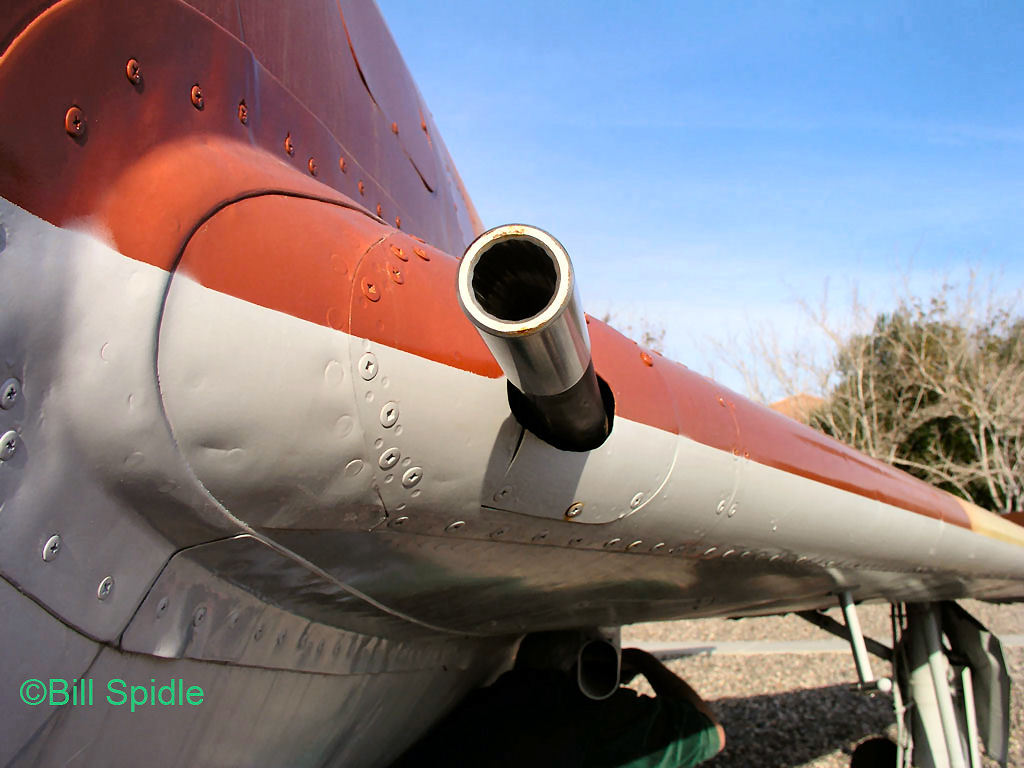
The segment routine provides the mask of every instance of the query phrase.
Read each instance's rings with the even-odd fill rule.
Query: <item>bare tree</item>
[[[875,457],[893,464],[927,481],[994,511],[1009,512],[1024,508],[1024,320],[1009,301],[997,299],[993,291],[981,292],[974,278],[963,287],[944,285],[935,297],[922,299],[905,290],[894,311],[878,314],[869,324],[865,308],[854,294],[852,321],[844,328],[829,320],[825,301],[816,309],[804,307],[812,326],[823,334],[830,352],[823,360],[806,347],[786,348],[774,332],[753,334],[744,346],[748,356],[737,356],[735,346],[717,345],[720,353],[732,355],[725,362],[742,374],[752,395],[764,400],[767,387],[791,396],[809,392],[823,397],[822,405],[810,415],[809,424]]]

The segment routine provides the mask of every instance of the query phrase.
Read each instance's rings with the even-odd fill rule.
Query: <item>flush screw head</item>
[[[139,63],[136,58],[130,58],[126,64],[126,76],[130,83],[136,86],[140,84],[142,79],[141,70]]]
[[[106,600],[112,593],[114,586],[114,579],[107,575],[100,583],[97,589],[97,598],[102,601]]]
[[[61,537],[55,534],[48,539],[43,548],[42,555],[42,559],[46,562],[52,562],[57,556],[61,547]]]
[[[5,381],[0,392],[0,409],[8,410],[14,406],[20,394],[20,382],[14,378],[10,378]]]
[[[363,380],[369,381],[375,378],[379,368],[376,356],[372,353],[368,352],[362,355],[359,361],[358,366],[360,375]]]
[[[65,128],[67,133],[74,138],[80,138],[84,135],[86,126],[86,120],[83,112],[78,106],[72,106],[67,110],[65,118]]]
[[[6,461],[10,459],[15,455],[19,441],[19,435],[13,430],[9,430],[0,437],[0,461]]]

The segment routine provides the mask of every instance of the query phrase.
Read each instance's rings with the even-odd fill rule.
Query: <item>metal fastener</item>
[[[406,488],[411,488],[417,485],[423,477],[423,472],[422,467],[410,467],[403,475],[402,480],[402,485]]]
[[[238,106],[238,119],[243,125],[247,125],[248,121],[248,109],[246,104],[243,99]]]
[[[376,377],[378,370],[378,365],[376,356],[370,352],[362,354],[358,364],[360,375],[363,380],[370,381]]]
[[[342,155],[339,159],[339,167],[342,172],[347,172],[347,163],[344,157]]]
[[[6,410],[12,408],[20,395],[20,382],[14,378],[9,378],[3,384],[0,394],[0,408]]]
[[[59,535],[55,534],[48,539],[43,548],[42,553],[42,559],[46,562],[52,562],[57,556],[61,547],[61,538]]]
[[[139,85],[142,79],[140,66],[138,61],[134,58],[130,58],[126,64],[126,75],[128,80],[134,85]]]
[[[455,531],[465,526],[465,521],[458,520],[451,523],[445,528],[445,532],[450,532]]]
[[[114,585],[114,579],[107,575],[100,583],[97,589],[97,598],[102,601],[107,599],[112,592]]]
[[[376,207],[376,212],[377,216],[382,218],[383,213],[382,204],[378,203]]]
[[[207,608],[201,604],[195,611],[193,615],[193,626],[197,627],[205,620],[207,613]]]
[[[381,469],[387,470],[393,468],[398,462],[400,460],[401,454],[397,447],[392,447],[383,452],[379,458],[378,463]]]
[[[398,135],[399,131],[399,127],[397,123],[398,122],[392,122],[391,126],[391,130],[393,134]]]
[[[407,262],[409,258],[402,248],[394,244],[390,244],[390,249],[393,255],[397,258],[403,261]]]
[[[716,514],[720,514],[725,511],[726,505],[725,500],[720,500],[716,508]]]
[[[612,547],[621,542],[621,538],[617,537],[613,537],[603,544],[605,548]]]
[[[565,513],[565,517],[571,519],[579,516],[583,509],[585,503],[578,501],[569,506]]]
[[[18,434],[13,430],[9,430],[0,437],[0,461],[5,461],[11,459],[15,454],[18,446],[19,438]]]
[[[395,264],[388,264],[387,267],[388,274],[391,280],[396,284],[400,285],[404,284],[404,277],[400,269]]]
[[[362,278],[361,285],[363,294],[370,302],[378,302],[381,297],[380,290],[374,282],[366,278]]]
[[[630,509],[637,509],[641,504],[644,498],[643,492],[637,492],[632,498],[630,502]]]
[[[386,428],[392,427],[397,423],[399,416],[399,407],[397,403],[393,401],[389,401],[381,408],[380,415],[380,423]]]
[[[634,540],[629,544],[625,547],[626,551],[632,551],[638,547],[642,544],[642,540]]]
[[[405,524],[409,519],[407,516],[400,516],[393,521],[392,526],[395,527],[399,527]]]
[[[289,132],[284,139],[284,148],[287,154],[290,156],[294,155],[294,145]]]
[[[67,110],[65,118],[65,128],[67,133],[74,138],[79,138],[84,135],[86,126],[86,120],[83,112],[78,106],[72,106]]]
[[[736,514],[737,510],[737,506],[736,504],[732,504],[729,509],[728,512],[728,517],[732,517]]]
[[[202,110],[204,107],[204,96],[201,87],[197,84],[192,86],[190,97],[191,95],[191,101],[194,107],[198,110]]]
[[[358,184],[358,190],[361,196],[365,195],[365,185],[363,181],[359,181]]]
[[[308,170],[311,175],[316,176],[318,172],[317,165],[314,157],[310,157],[307,164]]]
[[[162,597],[158,603],[156,611],[158,618],[162,616],[166,611],[169,605],[169,598],[165,596],[166,597]]]
[[[395,224],[396,228],[401,229],[401,217],[396,215],[395,220]]]
[[[654,362],[652,357],[649,353],[645,351],[641,351],[640,356],[641,359],[644,364],[649,367],[653,365]]]
[[[413,250],[416,256],[425,261],[430,261],[430,258],[426,251],[422,247],[416,246]]]

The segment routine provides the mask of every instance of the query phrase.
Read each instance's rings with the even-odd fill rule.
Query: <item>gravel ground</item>
[[[850,689],[857,679],[851,655],[842,652],[756,655],[719,655],[686,657],[669,663],[670,668],[689,682],[715,708],[727,733],[727,746],[723,753],[705,765],[719,768],[744,766],[838,768],[848,766],[850,753],[856,744],[871,735],[896,735],[890,696],[867,695]],[[623,629],[623,646],[642,641],[700,640],[704,641],[825,639],[832,636],[795,616],[732,620],[715,619],[635,625]],[[1024,768],[1024,648],[1005,648],[1012,678],[1010,766]],[[960,601],[969,612],[998,635],[1024,634],[1024,605],[995,606],[975,601]],[[888,605],[859,607],[858,613],[866,634],[888,645],[891,641]],[[872,658],[875,675],[892,675],[888,664]],[[637,680],[637,689],[649,693],[644,680]],[[985,759],[985,765],[993,768],[997,764]],[[842,620],[838,610],[833,617]]]

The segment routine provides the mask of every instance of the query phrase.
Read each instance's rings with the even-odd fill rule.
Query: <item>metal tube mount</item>
[[[457,296],[465,315],[476,327],[510,383],[510,407],[522,425],[542,439],[563,450],[586,451],[598,447],[607,437],[611,428],[611,392],[598,381],[591,359],[589,334],[579,300],[571,260],[562,245],[545,231],[525,225],[507,225],[484,232],[467,248],[457,274]]]

